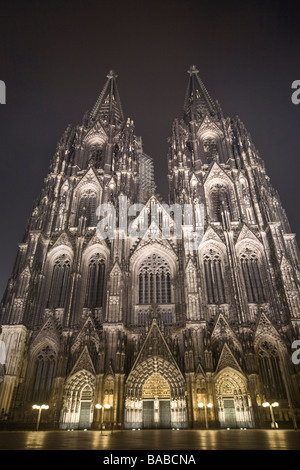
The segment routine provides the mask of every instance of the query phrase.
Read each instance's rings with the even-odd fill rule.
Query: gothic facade
[[[297,245],[278,195],[269,180],[262,160],[241,120],[224,117],[220,104],[213,100],[199,77],[196,67],[190,68],[183,116],[173,122],[168,155],[169,211],[156,191],[152,159],[144,153],[141,139],[135,135],[134,122],[124,117],[114,72],[110,72],[104,87],[92,111],[86,113],[80,125],[68,127],[59,141],[40,195],[34,204],[1,305],[2,340],[6,349],[6,362],[0,386],[1,425],[30,427],[38,419],[33,404],[47,404],[50,408],[42,412],[41,425],[50,429],[98,429],[111,423],[121,428],[233,428],[270,427],[271,413],[264,403],[279,403],[274,411],[276,422],[283,427],[295,426],[300,417],[300,369],[292,360],[292,342],[300,338],[299,255]],[[189,236],[202,228],[202,235],[195,247]],[[202,207],[202,219],[197,217],[196,207]],[[175,217],[175,208],[182,210],[179,220]],[[107,207],[115,207],[110,216]],[[167,226],[170,236],[163,236]]]

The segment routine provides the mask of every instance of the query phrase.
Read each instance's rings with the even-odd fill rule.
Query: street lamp
[[[271,418],[272,419],[271,426],[273,428],[278,428],[278,424],[275,420],[274,417],[273,408],[279,406],[279,403],[277,402],[273,402],[271,405],[269,402],[265,402],[261,405],[264,407],[268,407],[270,408]]]
[[[110,409],[111,407],[111,405],[107,404],[103,405],[99,404],[97,404],[94,406],[98,409],[101,409],[101,412],[100,427],[102,433],[102,429],[103,419],[104,409]]]
[[[206,429],[208,429],[208,423],[207,412],[207,408],[212,408],[213,406],[213,404],[211,403],[207,403],[209,404],[205,405],[202,403],[198,403],[198,407],[200,408],[204,408],[205,413],[205,417]]]
[[[49,407],[49,406],[44,404],[42,405],[33,405],[32,408],[34,409],[38,409],[39,412],[38,413],[37,423],[36,427],[36,431],[38,431],[39,427],[40,420],[41,416],[41,413],[43,409],[48,409]]]

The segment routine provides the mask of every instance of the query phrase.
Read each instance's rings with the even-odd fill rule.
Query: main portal
[[[171,428],[171,423],[170,388],[168,382],[158,373],[153,373],[149,378],[144,385],[143,390],[143,429],[162,428]]]

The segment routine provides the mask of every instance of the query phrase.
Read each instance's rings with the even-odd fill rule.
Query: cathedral
[[[1,304],[1,340],[6,356],[0,375],[0,428],[33,429],[37,420],[36,406],[45,406],[40,416],[42,429],[149,429],[296,428],[300,420],[300,367],[292,362],[293,342],[300,339],[300,279],[298,247],[278,195],[266,173],[264,163],[240,118],[225,117],[219,103],[213,99],[199,76],[196,66],[190,66],[182,116],[174,120],[168,141],[168,169],[169,199],[166,204],[156,189],[153,159],[144,152],[142,138],[135,135],[134,121],[124,116],[114,71],[110,71],[93,109],[85,114],[81,124],[67,127],[58,143],[40,194],[34,203]]]

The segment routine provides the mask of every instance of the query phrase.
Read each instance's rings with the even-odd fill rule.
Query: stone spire
[[[116,82],[117,75],[112,69],[107,76],[107,80],[103,89],[101,93],[90,114],[90,118],[94,120],[99,119],[105,124],[113,124],[117,125],[124,122],[124,117]]]
[[[184,105],[184,115],[186,119],[191,120],[195,120],[203,117],[208,114],[213,116],[216,112],[216,106],[214,102],[210,96],[205,86],[201,80],[198,75],[199,71],[195,65],[192,65],[188,71],[189,75],[189,79]]]

